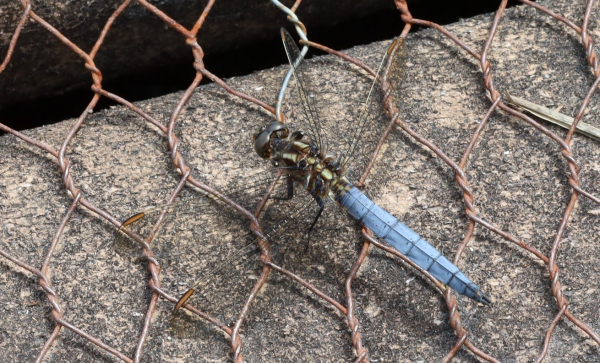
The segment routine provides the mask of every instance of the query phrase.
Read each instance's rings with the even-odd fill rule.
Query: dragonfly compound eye
[[[289,131],[286,125],[282,123],[278,122],[271,122],[271,123],[261,128],[258,133],[254,135],[254,146],[255,150],[260,157],[265,158],[269,158],[271,154],[272,148],[272,136],[276,136],[276,138],[285,138],[289,135]]]

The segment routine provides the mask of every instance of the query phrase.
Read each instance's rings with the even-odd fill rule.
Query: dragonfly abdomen
[[[486,304],[490,301],[481,289],[435,248],[385,210],[378,206],[354,186],[339,199],[339,203],[351,215],[374,233],[440,281],[459,293],[478,301]]]

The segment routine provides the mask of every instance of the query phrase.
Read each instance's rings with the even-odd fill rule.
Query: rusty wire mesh
[[[582,48],[595,80],[580,104],[573,125],[564,138],[533,119],[503,103],[501,92],[494,86],[492,65],[488,60],[507,1],[502,1],[490,25],[487,39],[479,52],[438,24],[413,18],[405,1],[395,0],[401,18],[406,24],[400,36],[407,37],[412,26],[416,25],[435,29],[463,49],[480,65],[482,80],[491,100],[477,127],[471,135],[460,159],[454,160],[444,150],[404,122],[393,102],[385,103],[391,117],[381,144],[395,127],[399,127],[415,141],[433,152],[454,172],[456,184],[461,188],[467,220],[463,239],[455,251],[454,263],[458,265],[477,228],[487,229],[526,251],[546,265],[550,278],[545,282],[555,299],[555,304],[546,308],[554,314],[554,319],[545,329],[545,334],[532,349],[540,349],[536,360],[541,361],[546,357],[556,328],[567,319],[596,343],[600,345],[600,336],[572,313],[563,292],[558,264],[559,247],[580,196],[600,204],[600,199],[581,186],[579,168],[571,147],[576,124],[584,115],[600,79],[600,69],[588,28],[594,1],[587,2],[579,25],[539,4],[523,0],[523,4],[532,7],[569,27],[580,36]],[[192,171],[178,150],[180,142],[174,131],[180,115],[203,78],[208,78],[235,97],[258,106],[271,113],[275,113],[275,109],[267,103],[232,87],[204,67],[202,47],[196,40],[204,22],[210,20],[210,12],[216,0],[210,0],[191,29],[186,29],[155,6],[144,0],[124,1],[109,19],[91,51],[85,52],[36,14],[34,5],[24,0],[20,2],[24,11],[13,33],[11,43],[0,69],[4,71],[18,42],[20,32],[29,20],[36,22],[62,42],[69,49],[83,59],[92,77],[94,96],[77,121],[72,125],[59,150],[0,124],[0,129],[48,153],[57,160],[62,176],[62,181],[72,201],[45,253],[41,266],[35,267],[1,249],[0,253],[5,259],[37,276],[51,306],[55,329],[40,348],[36,361],[42,361],[52,350],[53,345],[65,327],[121,360],[128,362],[140,361],[153,321],[153,316],[160,297],[175,303],[178,297],[161,288],[161,267],[151,244],[163,216],[156,221],[155,227],[146,237],[127,231],[128,235],[140,245],[151,278],[148,284],[151,294],[134,351],[124,352],[104,341],[102,337],[91,335],[63,316],[60,293],[54,289],[48,272],[52,265],[53,254],[65,229],[77,209],[89,210],[118,229],[122,222],[84,197],[72,172],[71,163],[67,157],[67,150],[101,97],[106,97],[116,101],[158,128],[167,138],[173,165],[182,176],[177,186],[171,193],[165,205],[173,203],[187,183],[208,192],[216,192],[213,188],[192,176]],[[485,132],[491,117],[499,111],[520,118],[523,126],[528,125],[545,136],[560,149],[568,170],[568,180],[563,180],[571,187],[571,195],[564,209],[549,253],[545,253],[481,216],[477,208],[478,199],[469,184],[468,161],[475,151]],[[181,34],[194,55],[196,77],[173,108],[167,126],[138,106],[102,88],[102,71],[95,66],[94,60],[114,22],[132,2],[141,5]],[[233,325],[229,325],[195,307],[187,306],[188,310],[219,328],[229,336],[234,361],[243,362],[242,338],[240,331],[258,293],[264,286],[271,271],[276,271],[296,281],[337,310],[346,318],[356,362],[369,362],[369,347],[363,344],[360,322],[355,314],[356,303],[352,287],[353,281],[370,252],[371,244],[401,258],[400,254],[372,239],[367,231],[363,231],[365,242],[345,281],[345,302],[338,301],[297,275],[271,261],[268,244],[262,244],[261,259],[264,268],[247,297]],[[491,353],[477,347],[470,338],[468,325],[463,324],[458,302],[452,292],[437,283],[438,289],[442,292],[449,313],[449,322],[456,334],[455,344],[446,354],[443,361],[451,361],[458,352],[466,349],[482,359],[489,361],[498,361]],[[362,62],[348,55],[310,41],[301,41],[301,44],[319,49],[356,65],[373,75],[374,71]],[[255,228],[260,228],[260,222],[252,211],[240,210]],[[297,0],[290,9],[293,14],[301,4],[301,0]],[[299,19],[290,19],[300,28],[304,27]]]

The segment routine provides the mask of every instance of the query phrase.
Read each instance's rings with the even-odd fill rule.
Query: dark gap
[[[93,92],[89,88],[68,91],[63,94],[45,97],[0,109],[0,120],[6,125],[17,130],[33,128],[77,117],[81,114],[93,96]],[[337,50],[393,38],[399,34],[403,26],[398,11],[392,8],[384,12],[327,27],[311,26],[309,39]],[[187,89],[195,74],[190,59],[188,61],[153,70],[148,78],[148,72],[128,75],[119,79],[103,82],[103,87],[113,93],[133,102],[160,96]],[[271,41],[217,54],[206,54],[204,59],[207,69],[222,78],[246,75],[256,71],[271,68],[288,62],[279,38]],[[495,11],[501,1],[463,0],[434,0],[424,1],[414,0],[409,2],[409,8],[414,17],[442,24],[447,24],[476,15]],[[94,111],[105,109],[118,103],[102,97]],[[508,6],[514,6],[520,3],[515,0],[510,0]],[[205,78],[202,84],[210,83]],[[417,31],[418,27],[413,27],[412,31]],[[312,55],[321,53],[313,51]]]

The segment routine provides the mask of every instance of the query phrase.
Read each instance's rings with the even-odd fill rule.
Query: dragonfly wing
[[[195,196],[177,202],[168,208],[159,232],[151,244],[163,271],[163,286],[166,291],[179,291],[182,295],[192,287],[195,291],[193,295],[195,300],[185,301],[224,321],[233,319],[251,288],[261,266],[258,259],[251,257],[260,250],[259,240],[250,230],[248,220],[225,203],[224,199],[211,196]],[[260,224],[276,261],[280,247],[293,244],[293,239],[302,239],[317,209],[314,199],[304,189],[296,187],[294,197],[288,200],[268,199],[260,218]],[[248,208],[258,205],[273,180],[243,180],[251,185],[230,186],[223,194]],[[198,336],[209,331],[208,325],[197,321],[184,313],[173,321],[172,332],[178,336]],[[148,233],[163,208],[157,207],[138,214],[122,227],[143,234]],[[287,196],[287,187],[284,174],[277,184],[274,193],[279,199]]]
[[[187,197],[180,198],[169,206],[159,206],[147,209],[133,215],[124,221],[116,236],[115,245],[116,251],[121,254],[126,254],[139,250],[138,245],[122,232],[122,229],[130,229],[140,235],[145,236],[150,232],[158,217],[164,210],[166,221],[196,214],[217,215],[233,219],[243,219],[242,214],[226,203],[225,199],[232,200],[249,211],[253,212],[271,184],[277,182],[272,194],[275,198],[286,191],[282,190],[283,183],[273,175],[260,173],[254,176],[241,179],[237,182],[230,183],[221,194],[223,198],[200,191]]]
[[[308,74],[308,68],[307,64],[304,60],[304,56],[288,32],[282,28],[281,33],[282,39],[286,53],[292,69],[295,81],[297,94],[297,98],[301,105],[303,116],[300,120],[302,123],[301,131],[307,132],[314,141],[322,152],[327,150],[327,142],[321,128],[322,127],[320,111],[320,107],[317,107],[317,101],[319,93],[313,85]]]
[[[245,239],[235,243],[242,248],[231,248],[228,254],[222,254],[219,261],[195,275],[196,280],[188,290],[182,294],[177,307],[190,304],[228,323],[237,317],[236,312],[240,308],[257,278],[261,265],[257,256],[263,242],[248,232]],[[273,208],[277,213],[271,213],[269,206],[265,212],[266,217],[261,220],[263,231],[270,248],[271,260],[279,264],[280,250],[291,248],[292,241],[299,233],[296,227],[303,218],[310,215],[315,203],[308,194],[305,193],[294,198],[294,211],[290,213],[283,213],[286,209],[279,205]],[[199,338],[209,330],[207,325],[183,309],[179,309],[174,314],[171,332],[178,337]],[[217,244],[228,241],[216,241]],[[305,228],[300,228],[301,235]],[[304,227],[309,223],[303,223]]]
[[[362,106],[357,119],[352,125],[348,133],[347,146],[342,155],[342,162],[348,170],[348,176],[350,180],[358,180],[367,166],[371,157],[375,151],[379,140],[384,133],[391,116],[385,111],[384,102],[398,102],[399,87],[402,83],[407,56],[407,51],[404,38],[397,38],[389,47],[380,63],[366,100]]]

